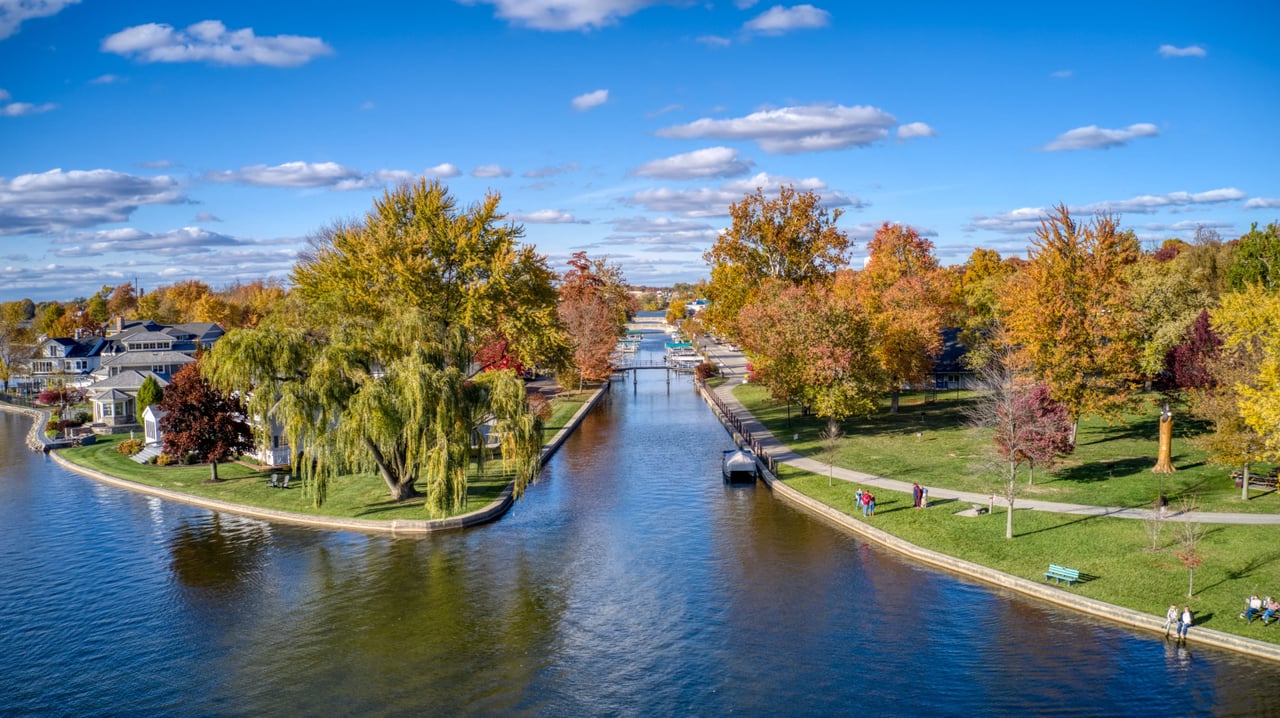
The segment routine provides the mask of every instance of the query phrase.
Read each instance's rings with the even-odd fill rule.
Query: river
[[[1280,666],[1235,655],[1173,644],[912,564],[774,500],[763,486],[725,486],[717,462],[730,441],[686,379],[646,370],[636,384],[620,381],[548,464],[539,480],[505,518],[477,529],[406,539],[275,525],[144,497],[66,471],[22,446],[29,418],[0,412],[0,714],[11,716],[519,715],[542,716],[763,715],[1280,715]]]

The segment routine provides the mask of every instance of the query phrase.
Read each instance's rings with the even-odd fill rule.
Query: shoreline
[[[472,527],[493,521],[505,514],[513,504],[513,484],[508,484],[494,501],[482,508],[466,514],[439,519],[399,519],[388,521],[322,516],[258,507],[195,496],[182,492],[149,486],[81,466],[59,455],[57,451],[48,451],[48,455],[62,468],[100,482],[135,492],[206,509],[274,522],[305,526],[312,528],[398,536],[423,536],[438,532]],[[605,381],[543,447],[541,460],[543,464],[559,449],[567,438],[609,390],[611,384]],[[0,402],[0,410],[33,416],[39,425],[37,412]]]
[[[916,545],[854,518],[798,491],[777,478],[757,457],[761,480],[774,496],[841,529],[896,553],[935,568],[989,585],[1124,626],[1157,634],[1164,634],[1164,618],[1071,593],[1048,584],[1042,584]],[[1259,641],[1193,625],[1185,641],[1229,651],[1280,663],[1280,645]],[[701,384],[699,394],[737,446],[749,446],[710,396],[715,390]]]

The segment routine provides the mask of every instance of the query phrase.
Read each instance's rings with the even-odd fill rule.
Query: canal
[[[726,486],[717,465],[729,441],[687,379],[652,371],[614,386],[507,517],[482,528],[408,540],[276,525],[166,502],[98,484],[22,447],[29,418],[0,414],[0,714],[97,716],[432,715],[624,716],[679,715],[1272,715],[1280,714],[1280,666],[1192,646],[1185,648],[915,565],[774,500],[763,486]]]

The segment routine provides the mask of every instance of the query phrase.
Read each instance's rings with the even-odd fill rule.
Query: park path
[[[713,390],[723,405],[736,414],[743,427],[762,451],[776,462],[821,475],[830,473],[832,478],[864,486],[911,494],[912,483],[839,467],[830,467],[825,463],[794,452],[765,428],[733,395],[732,389],[744,382],[745,360],[740,352],[733,352],[720,345],[708,344],[704,349],[708,359],[718,364],[729,380]],[[1097,506],[1030,499],[1016,499],[1015,508],[1083,516],[1100,516],[1130,519],[1147,519],[1159,517],[1154,509],[1134,507]],[[1280,514],[1263,514],[1193,511],[1188,516],[1202,523],[1257,525],[1280,525]],[[983,493],[961,491],[929,486],[929,501],[950,500],[986,507],[993,505],[1004,506],[1008,503],[1001,497]],[[1165,518],[1183,516],[1171,509]]]

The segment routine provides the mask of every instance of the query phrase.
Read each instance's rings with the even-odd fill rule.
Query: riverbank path
[[[830,467],[825,463],[804,456],[792,450],[768,431],[735,397],[732,390],[743,383],[745,376],[745,359],[742,354],[715,343],[706,343],[702,348],[706,357],[720,367],[722,374],[730,380],[713,390],[715,394],[739,419],[763,452],[779,463],[820,475],[830,473],[833,478],[856,484],[910,494],[913,483],[839,467]],[[1016,499],[1015,508],[1084,516],[1100,516],[1130,519],[1149,519],[1159,517],[1154,509],[1135,507],[1095,506],[1030,499]],[[1256,525],[1280,525],[1280,515],[1195,511],[1188,516],[1201,523]],[[943,499],[987,507],[993,503],[992,495],[929,486],[930,501]],[[999,506],[1008,505],[1002,497],[996,496],[993,502]],[[1165,518],[1174,518],[1182,515],[1171,510]]]

